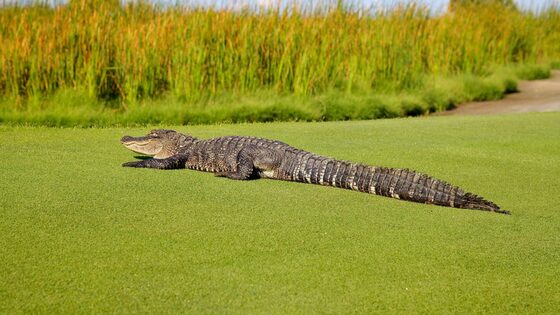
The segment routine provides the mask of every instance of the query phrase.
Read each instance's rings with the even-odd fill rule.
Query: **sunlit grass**
[[[250,135],[277,139],[320,154],[369,164],[416,169],[450,182],[492,200],[512,212],[511,216],[413,203],[331,187],[270,180],[235,181],[201,172],[185,170],[168,171],[122,168],[120,164],[134,159],[134,154],[118,143],[121,136],[145,134],[150,128],[122,129],[117,128],[87,129],[0,126],[0,172],[0,313],[408,313],[556,313],[560,304],[560,195],[557,190],[560,171],[560,112],[503,116],[418,118],[366,121],[317,123],[282,123],[168,127],[203,138],[225,135]]]

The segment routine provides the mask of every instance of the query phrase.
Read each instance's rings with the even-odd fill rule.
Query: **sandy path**
[[[467,103],[460,105],[455,109],[448,111],[436,113],[433,115],[476,115],[531,112],[543,112],[560,111],[560,70],[553,70],[550,79],[530,81],[520,81],[518,85],[519,92],[507,95],[504,99],[496,101],[474,102]]]

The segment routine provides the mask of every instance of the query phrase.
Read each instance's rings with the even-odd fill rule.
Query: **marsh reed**
[[[560,10],[552,8],[536,14],[491,5],[457,8],[453,11],[432,16],[428,9],[414,4],[373,12],[356,9],[339,2],[335,5],[312,8],[302,6],[242,9],[184,6],[158,7],[143,2],[121,5],[119,1],[77,0],[55,7],[38,4],[20,7],[8,6],[0,8],[0,94],[3,98],[25,100],[31,97],[52,95],[62,90],[78,90],[120,111],[133,110],[141,100],[171,96],[177,100],[186,102],[221,93],[252,93],[263,89],[280,94],[311,96],[334,90],[351,93],[366,93],[423,89],[426,76],[447,76],[461,74],[484,76],[492,66],[519,63],[549,62],[560,58]],[[25,102],[14,102],[17,106],[26,107]]]

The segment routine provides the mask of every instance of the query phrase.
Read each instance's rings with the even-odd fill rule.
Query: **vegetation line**
[[[547,68],[526,66],[560,60],[560,9],[552,7],[538,14],[520,11],[499,1],[483,5],[457,5],[441,16],[430,16],[428,9],[414,4],[372,14],[364,14],[344,3],[312,9],[295,6],[286,11],[277,8],[241,10],[178,6],[163,8],[140,2],[121,5],[119,1],[76,0],[54,8],[39,4],[21,7],[7,6],[0,8],[0,122],[45,125],[100,125],[162,123],[198,123],[283,120],[323,120],[364,119],[401,116],[448,108],[461,101],[498,98],[514,88],[517,78],[546,76]]]

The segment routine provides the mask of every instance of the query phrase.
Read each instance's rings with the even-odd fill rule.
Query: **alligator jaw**
[[[137,142],[148,141],[147,137],[139,137],[123,136],[120,141],[121,141],[122,144],[124,144],[132,142]]]
[[[137,137],[125,136],[121,138],[121,143],[128,149],[138,153],[153,156],[157,155],[161,150],[163,146],[161,142],[149,137]]]

